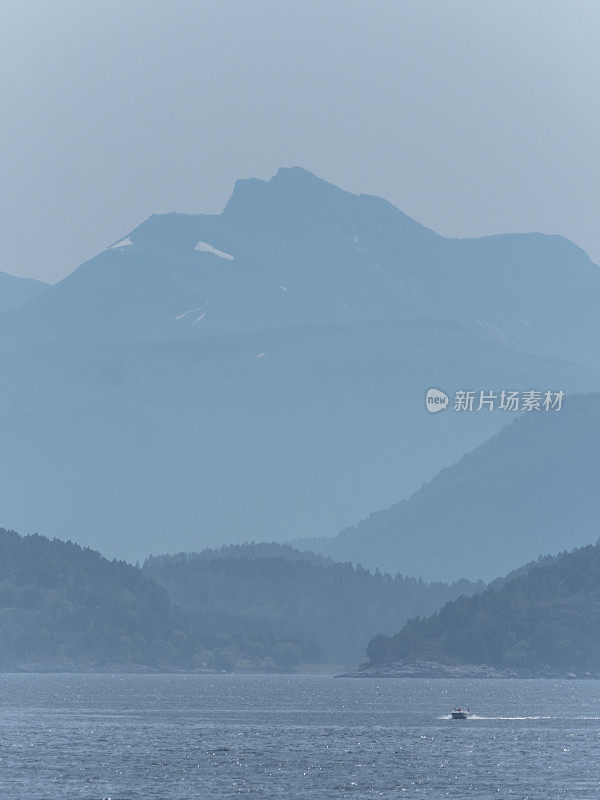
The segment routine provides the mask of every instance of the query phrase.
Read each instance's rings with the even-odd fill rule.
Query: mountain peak
[[[276,180],[279,178],[289,177],[294,178],[314,180],[321,180],[318,176],[303,167],[297,165],[293,165],[288,167],[284,166],[279,167],[276,173],[271,180]]]
[[[254,178],[236,180],[231,198],[222,214],[226,215],[248,214],[258,207],[271,206],[279,207],[283,199],[286,205],[304,205],[308,202],[312,204],[331,199],[355,199],[356,195],[351,194],[324,180],[302,167],[293,166],[291,167],[280,167],[274,176],[268,181]]]
[[[297,186],[301,185],[326,186],[336,191],[343,191],[334,185],[328,182],[302,167],[298,166],[293,166],[289,167],[280,167],[268,183],[278,185],[284,184]]]

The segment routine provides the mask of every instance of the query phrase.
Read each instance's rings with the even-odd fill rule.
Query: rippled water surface
[[[0,677],[0,786],[3,798],[41,800],[57,798],[189,800],[238,797],[271,798],[464,798],[581,799],[600,798],[600,681],[358,680],[318,676],[210,676],[4,675]],[[459,722],[445,718],[454,705],[468,705],[477,718]]]

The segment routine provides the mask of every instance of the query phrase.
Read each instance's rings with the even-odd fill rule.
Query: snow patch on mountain
[[[191,314],[201,311],[202,307],[198,307],[186,311],[176,316],[171,320],[174,322],[179,321]]]
[[[124,239],[111,246],[109,249],[113,250],[116,249],[120,249],[124,247],[130,246],[134,245],[130,237],[128,237]]]
[[[203,241],[199,241],[195,246],[195,250],[211,254],[227,260],[234,260],[234,256],[228,253],[219,250],[215,248],[211,245]]]

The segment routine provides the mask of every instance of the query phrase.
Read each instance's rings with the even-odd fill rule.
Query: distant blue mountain
[[[9,311],[20,307],[24,305],[29,301],[43,292],[48,288],[47,284],[37,280],[13,276],[4,272],[0,272],[0,312]]]
[[[342,561],[351,561],[369,567],[420,575],[429,580],[452,580],[455,576],[477,577],[490,580],[542,555],[596,542],[599,536],[600,499],[597,490],[597,479],[600,474],[600,394],[567,398],[561,412],[542,413],[530,412],[519,418],[455,464],[445,469],[408,499],[385,510],[373,513],[335,538],[304,542],[302,546]]]
[[[320,323],[427,318],[475,323],[504,343],[522,350],[600,366],[597,342],[600,335],[600,270],[581,249],[562,237],[537,234],[492,236],[476,239],[448,239],[435,234],[380,198],[346,192],[297,167],[280,170],[270,181],[240,180],[222,215],[155,215],[10,318],[7,334],[31,340],[208,336]]]
[[[426,414],[423,401],[425,389],[552,388],[578,393],[600,389],[597,354],[600,273],[579,248],[560,237],[535,235],[456,240],[440,237],[379,198],[349,194],[298,168],[280,170],[271,181],[240,180],[222,215],[155,215],[23,307],[0,315],[0,367],[4,386],[0,398],[0,501],[4,525],[74,539],[109,554],[133,558],[167,550],[192,550],[225,542],[327,536],[412,493],[425,481],[498,430],[508,418],[501,414]]]

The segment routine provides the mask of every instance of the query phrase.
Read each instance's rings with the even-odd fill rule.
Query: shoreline
[[[459,664],[453,665],[444,664],[432,661],[414,661],[410,662],[396,662],[389,664],[374,666],[366,666],[357,670],[338,674],[338,678],[376,678],[380,679],[405,678],[488,679],[527,679],[596,680],[600,679],[600,672],[567,670],[557,670],[547,665],[534,668],[498,668],[487,665]]]

